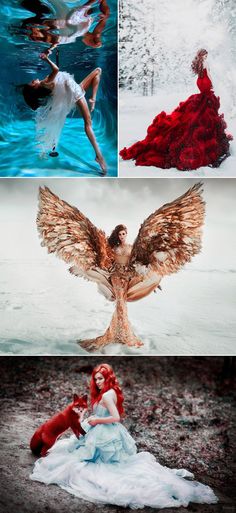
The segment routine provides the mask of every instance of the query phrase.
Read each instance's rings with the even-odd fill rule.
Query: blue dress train
[[[111,504],[138,509],[147,506],[155,508],[161,508],[187,506],[190,502],[201,503],[216,503],[218,499],[210,487],[197,482],[186,479],[195,477],[185,469],[170,469],[159,464],[150,452],[137,452],[136,444],[127,430],[120,422],[109,424],[99,424],[90,428],[86,434],[78,439],[73,435],[69,438],[58,440],[49,452],[47,456],[36,461],[31,478],[33,480],[42,482],[46,484],[56,484],[68,492],[80,498],[99,504]],[[109,410],[99,404],[94,410],[97,417],[103,417],[110,416]]]

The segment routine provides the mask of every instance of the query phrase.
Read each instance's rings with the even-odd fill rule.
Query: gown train
[[[211,81],[207,74],[207,70],[204,68],[202,77],[198,77],[197,83],[200,93],[192,95],[185,101],[180,103],[178,107],[169,115],[163,111],[155,117],[152,123],[148,128],[146,137],[141,141],[136,142],[131,146],[120,151],[122,159],[127,160],[134,159],[137,166],[154,166],[165,169],[173,167],[183,171],[196,169],[203,166],[218,167],[224,159],[230,155],[229,148],[229,142],[233,137],[225,132],[227,126],[223,114],[219,114],[220,100],[214,93]]]
[[[120,422],[110,424],[99,424],[90,428],[86,434],[78,439],[73,435],[69,438],[58,440],[47,456],[36,461],[31,478],[33,480],[48,484],[56,484],[68,492],[80,498],[99,504],[113,504],[134,509],[146,507],[161,508],[187,506],[191,502],[212,504],[218,500],[211,488],[198,482],[190,480],[195,476],[184,469],[171,469],[159,464],[153,455],[148,452],[137,452],[135,442],[124,426]],[[110,415],[109,411],[100,404],[93,410],[97,417],[105,417]]]

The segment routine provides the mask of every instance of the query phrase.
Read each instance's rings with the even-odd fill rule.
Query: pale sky
[[[157,209],[163,204],[172,200],[182,194],[197,181],[192,179],[120,179],[119,181],[111,179],[24,179],[1,179],[0,184],[0,228],[1,234],[0,259],[41,259],[46,258],[52,260],[55,256],[47,255],[45,248],[40,248],[40,243],[37,233],[35,221],[37,212],[37,198],[39,185],[46,185],[55,193],[68,202],[80,209],[96,226],[105,230],[108,235],[115,225],[122,223],[127,225],[129,242],[133,242],[141,223],[149,214]],[[236,181],[232,179],[204,179],[204,197],[207,203],[207,210],[202,253],[193,259],[191,266],[212,269],[235,269],[236,239],[236,213],[235,209]]]

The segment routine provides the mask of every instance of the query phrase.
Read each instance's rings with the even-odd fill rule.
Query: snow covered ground
[[[96,285],[70,275],[67,270],[67,265],[41,247],[36,228],[37,198],[39,185],[47,184],[53,191],[66,201],[80,209],[97,226],[105,230],[108,235],[119,222],[128,225],[128,242],[132,243],[136,236],[141,222],[152,212],[163,204],[176,198],[194,184],[194,179],[186,180],[185,175],[182,180],[108,179],[104,180],[74,179],[1,179],[0,185],[0,353],[17,355],[70,354],[88,354],[78,345],[77,340],[95,337],[103,333],[110,322],[114,306],[98,293]],[[206,221],[204,226],[202,251],[180,272],[162,280],[163,291],[153,294],[142,300],[128,305],[129,317],[135,332],[144,342],[142,349],[130,349],[122,345],[110,345],[104,349],[104,354],[125,354],[192,355],[235,354],[236,326],[236,272],[235,265],[236,243],[236,218],[235,211],[236,179],[221,180],[203,180],[206,209]]]
[[[54,259],[49,263],[44,260],[31,261],[23,260],[19,261],[11,259],[0,262],[1,277],[0,282],[0,314],[1,318],[0,353],[20,355],[63,354],[88,354],[78,345],[77,340],[98,336],[104,332],[110,321],[114,306],[99,295],[94,284],[73,277],[66,272],[64,263]],[[236,302],[236,272],[232,271],[192,269],[189,267],[178,274],[164,279],[162,283],[163,291],[153,294],[139,302],[128,305],[129,317],[135,331],[145,343],[142,349],[131,349],[121,345],[110,345],[103,350],[103,354],[123,354],[194,355],[235,354],[236,322],[235,314]]]
[[[120,90],[119,97],[119,149],[130,146],[135,142],[145,138],[147,129],[156,115],[163,110],[170,113],[177,107],[180,101],[184,101],[189,96],[197,92],[190,89],[184,93],[174,93],[172,94],[161,91],[158,95],[145,97],[136,95],[129,91],[124,91]],[[214,169],[207,167],[203,167],[193,171],[179,171],[174,168],[163,170],[163,169],[150,166],[135,166],[134,161],[123,161],[120,157],[119,166],[119,177],[143,177],[147,178],[152,177],[170,178],[179,177],[183,178],[198,177],[214,178],[223,177],[236,177],[236,120],[225,114],[225,118],[228,126],[228,130],[234,137],[234,141],[230,144],[231,154],[230,158],[226,159],[218,169]]]

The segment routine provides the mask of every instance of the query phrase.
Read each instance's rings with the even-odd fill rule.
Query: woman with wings
[[[47,247],[49,253],[54,253],[66,262],[73,265],[68,270],[76,276],[80,276],[97,283],[99,291],[109,300],[115,302],[115,310],[110,325],[104,335],[100,336],[95,339],[80,341],[80,345],[87,350],[96,350],[110,343],[120,343],[129,346],[139,346],[143,344],[133,332],[128,319],[127,308],[127,302],[139,300],[148,295],[158,287],[162,277],[179,271],[183,265],[191,260],[201,249],[201,237],[204,218],[205,204],[202,198],[202,187],[200,183],[195,185],[184,194],[170,203],[164,205],[149,216],[141,226],[137,237],[132,247],[126,244],[127,228],[123,225],[118,225],[108,239],[102,230],[96,228],[77,208],[70,205],[51,192],[47,187],[40,188],[39,199],[39,210],[37,218],[37,224],[43,247]]]

